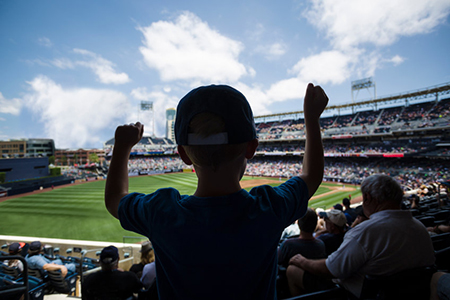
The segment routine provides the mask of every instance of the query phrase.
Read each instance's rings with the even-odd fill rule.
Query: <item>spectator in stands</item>
[[[141,254],[140,262],[137,264],[133,264],[130,269],[129,271],[134,273],[139,277],[137,278],[141,278],[144,267],[146,265],[153,262],[155,259],[153,249],[150,241],[146,241],[142,243],[140,252]]]
[[[186,95],[178,104],[175,125],[175,133],[179,154],[184,162],[195,167],[198,183],[194,196],[182,195],[173,188],[160,189],[151,194],[129,193],[128,188],[127,163],[131,147],[141,139],[144,127],[139,123],[121,126],[116,129],[114,150],[105,189],[105,203],[110,213],[121,221],[123,227],[146,236],[152,241],[156,258],[157,287],[160,299],[275,299],[275,280],[277,272],[277,245],[283,229],[306,213],[308,201],[320,185],[323,175],[323,150],[320,132],[319,118],[329,99],[320,87],[309,83],[304,100],[306,143],[302,174],[291,179],[277,187],[267,185],[255,187],[249,192],[242,189],[239,182],[244,172],[247,160],[252,158],[258,145],[251,107],[243,95],[231,87],[214,85],[195,89]]]
[[[150,288],[156,279],[156,268],[155,261],[152,261],[152,262],[145,265],[143,269],[142,275],[140,279],[145,288],[148,289]]]
[[[314,238],[313,233],[317,225],[317,213],[309,207],[306,214],[297,221],[300,230],[300,234],[298,238],[291,238],[284,241],[278,250],[278,264],[287,267],[289,263],[290,258],[296,254],[301,254],[308,258],[324,258],[327,256],[325,250],[325,244],[320,240]]]
[[[25,244],[26,243],[21,243],[15,242],[9,245],[9,247],[8,252],[9,250],[9,255],[14,256],[20,255],[21,250]],[[21,261],[17,259],[9,259],[2,262],[10,267],[17,267],[20,272],[22,272],[24,268],[23,265],[22,261]]]
[[[369,219],[364,213],[363,209],[361,209],[357,215],[354,221],[351,226],[352,229],[361,223]]]
[[[414,218],[409,210],[400,210],[403,192],[399,184],[393,179],[386,175],[372,175],[361,184],[361,190],[363,197],[363,207],[365,214],[371,218],[360,224],[348,232],[340,248],[326,259],[316,260],[307,259],[300,255],[293,256],[287,271],[287,275],[292,295],[298,294],[298,290],[302,283],[298,278],[304,270],[311,273],[329,278],[337,278],[337,281],[355,296],[360,297],[364,275],[390,275],[413,268],[432,266],[435,260],[433,246],[430,237],[422,223]]]
[[[25,258],[28,264],[28,267],[32,269],[37,269],[49,271],[55,271],[59,270],[64,278],[67,275],[69,271],[73,273],[76,272],[77,265],[75,263],[67,262],[63,262],[59,259],[52,260],[46,257],[41,253],[42,249],[42,245],[40,241],[35,241],[30,244],[28,254]]]
[[[347,222],[348,225],[351,226],[357,216],[355,209],[350,206],[350,199],[348,198],[344,198],[342,203],[345,208],[344,212]]]
[[[103,249],[100,255],[100,261],[101,271],[96,272],[89,275],[83,280],[82,289],[82,299],[85,300],[110,299],[127,299],[142,290],[142,285],[135,273],[127,271],[122,271],[118,269],[119,255],[118,249],[113,246],[108,246]]]
[[[341,210],[333,209],[327,212],[323,212],[319,213],[319,216],[323,217],[325,222],[325,231],[319,234],[318,234],[317,238],[323,241],[325,245],[327,256],[337,250],[343,241],[346,229],[346,219],[344,214]]]

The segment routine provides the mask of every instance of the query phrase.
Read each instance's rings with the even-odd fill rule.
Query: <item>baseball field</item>
[[[0,235],[55,238],[115,242],[122,242],[124,236],[140,236],[134,233],[122,229],[119,222],[108,213],[104,205],[103,198],[105,180],[99,180],[38,191],[17,197],[7,197],[0,202]],[[163,175],[130,177],[130,191],[136,191],[144,193],[149,193],[159,188],[170,187],[177,188],[181,194],[191,194],[195,191],[196,183],[196,177],[194,173],[177,173]],[[360,197],[360,190],[356,187],[330,183],[323,183],[310,201],[309,206],[316,208],[329,208],[337,203],[341,203],[343,198],[351,194],[353,199]],[[276,178],[260,178],[244,177],[241,182],[243,188],[248,190],[254,186],[264,184],[275,186],[284,181]]]

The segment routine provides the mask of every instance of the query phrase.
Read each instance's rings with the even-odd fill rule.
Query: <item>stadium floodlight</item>
[[[152,110],[153,108],[153,102],[147,101],[141,101],[140,105],[140,109],[143,111],[145,111]]]
[[[155,126],[154,115],[153,102],[149,101],[141,101],[139,106],[138,107],[138,120],[140,117],[140,111],[151,111],[152,113],[152,115],[151,120],[152,118],[153,136],[155,133]]]
[[[357,80],[351,82],[352,97],[352,101],[353,103],[355,102],[354,91],[356,91],[356,96],[358,95],[359,91],[359,90],[366,89],[370,92],[370,88],[373,88],[374,90],[374,94],[373,99],[376,99],[376,86],[375,82],[372,77],[368,77],[363,79]]]

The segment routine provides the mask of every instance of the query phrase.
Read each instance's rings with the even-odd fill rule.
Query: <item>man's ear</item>
[[[250,159],[254,157],[256,150],[259,144],[259,143],[258,139],[254,139],[249,142],[248,142],[246,151],[245,158]]]
[[[188,165],[192,165],[193,164],[189,157],[186,153],[184,147],[180,145],[177,146],[178,152],[178,153],[183,162]]]

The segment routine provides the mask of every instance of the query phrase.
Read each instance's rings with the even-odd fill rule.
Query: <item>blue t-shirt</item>
[[[295,177],[277,187],[265,186],[254,187],[250,192],[243,190],[230,195],[218,197],[200,197],[181,195],[173,188],[160,189],[151,194],[132,193],[121,199],[118,212],[120,222],[123,228],[142,234],[150,239],[154,248],[156,260],[157,287],[161,299],[276,299],[275,285],[277,272],[277,245],[283,229],[305,214],[308,201],[308,190],[304,181],[299,177]]]
[[[27,255],[25,258],[28,264],[28,268],[33,269],[43,269],[44,264],[49,264],[53,263],[54,264],[63,265],[71,272],[76,272],[76,265],[73,263],[64,263],[59,259],[51,260],[40,254],[31,256]]]

